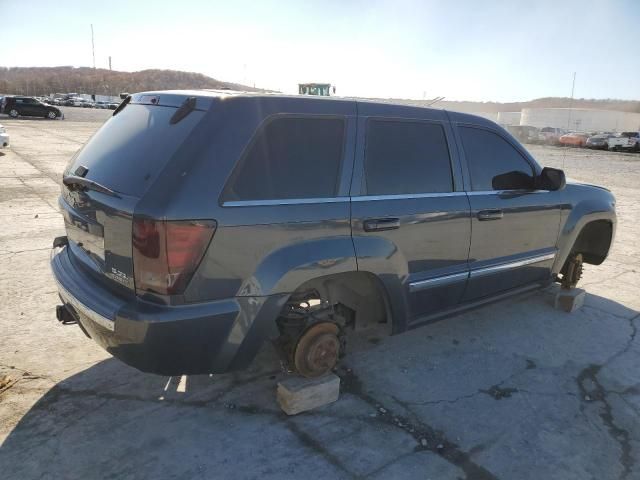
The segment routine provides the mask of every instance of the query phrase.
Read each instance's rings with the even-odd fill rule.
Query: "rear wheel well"
[[[322,299],[332,305],[341,304],[353,312],[354,330],[360,330],[372,327],[378,327],[382,324],[386,324],[388,333],[391,333],[392,320],[389,302],[385,289],[381,281],[373,274],[366,272],[347,272],[338,274],[320,277],[308,281],[298,287],[292,296],[304,291],[316,290]]]
[[[571,251],[570,257],[576,254],[582,254],[584,262],[591,264],[598,265],[602,263],[607,255],[611,244],[613,228],[611,222],[606,220],[597,220],[589,223],[583,227],[575,241]]]

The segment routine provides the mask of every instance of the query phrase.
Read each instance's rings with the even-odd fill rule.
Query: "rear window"
[[[624,137],[632,138],[637,136],[640,134],[637,132],[623,132],[622,135]]]
[[[64,174],[73,174],[78,167],[82,165],[88,169],[87,178],[123,194],[138,197],[142,195],[155,179],[202,118],[205,112],[195,110],[177,124],[170,125],[170,120],[177,108],[146,105],[130,104],[114,117],[109,119],[87,143],[72,161]]]
[[[244,201],[333,197],[337,194],[343,149],[345,124],[343,120],[335,118],[285,117],[272,120],[258,132],[247,152],[233,173],[222,196],[225,201]]]

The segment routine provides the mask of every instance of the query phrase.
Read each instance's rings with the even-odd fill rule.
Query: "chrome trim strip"
[[[548,193],[550,190],[492,190],[490,191],[468,191],[467,193],[469,196],[488,195],[515,194],[529,194]]]
[[[556,255],[556,252],[534,256],[516,261],[477,269],[470,271],[470,278],[478,277],[500,272],[545,261],[554,259]]]
[[[115,328],[115,322],[103,316],[92,310],[77,299],[66,290],[56,278],[55,280],[58,288],[59,294],[65,302],[73,306],[78,312],[104,328],[113,332]]]
[[[294,205],[309,204],[337,203],[350,201],[348,196],[344,196],[342,197],[314,198],[284,199],[260,200],[230,201],[226,201],[222,203],[223,207],[260,206]]]
[[[450,197],[461,196],[465,196],[467,192],[460,191],[455,192],[428,193],[414,194],[400,194],[378,195],[372,195],[354,196],[350,199],[355,202],[368,201],[384,200],[407,199],[432,198]]]
[[[410,293],[414,293],[421,290],[433,287],[446,285],[458,282],[459,281],[464,280],[469,277],[469,272],[467,271],[465,272],[457,273],[428,279],[419,281],[411,282],[409,285],[409,289]]]

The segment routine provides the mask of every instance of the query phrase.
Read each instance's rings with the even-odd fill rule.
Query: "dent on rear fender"
[[[350,236],[342,237],[337,237],[300,242],[274,251],[262,260],[253,275],[243,282],[237,296],[260,296],[294,292],[298,286],[317,277],[358,270],[352,241]]]

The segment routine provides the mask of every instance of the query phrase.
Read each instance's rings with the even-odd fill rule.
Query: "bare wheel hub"
[[[306,377],[318,377],[328,372],[336,366],[339,357],[340,347],[340,341],[338,337],[339,330],[338,326],[333,323],[327,322],[322,322],[311,325],[299,339],[296,345],[294,355],[294,365],[296,370],[302,375]]]
[[[568,264],[566,272],[563,276],[561,284],[562,288],[566,289],[570,289],[575,287],[580,279],[582,275],[583,269],[583,259],[582,254],[577,254],[573,256]]]

